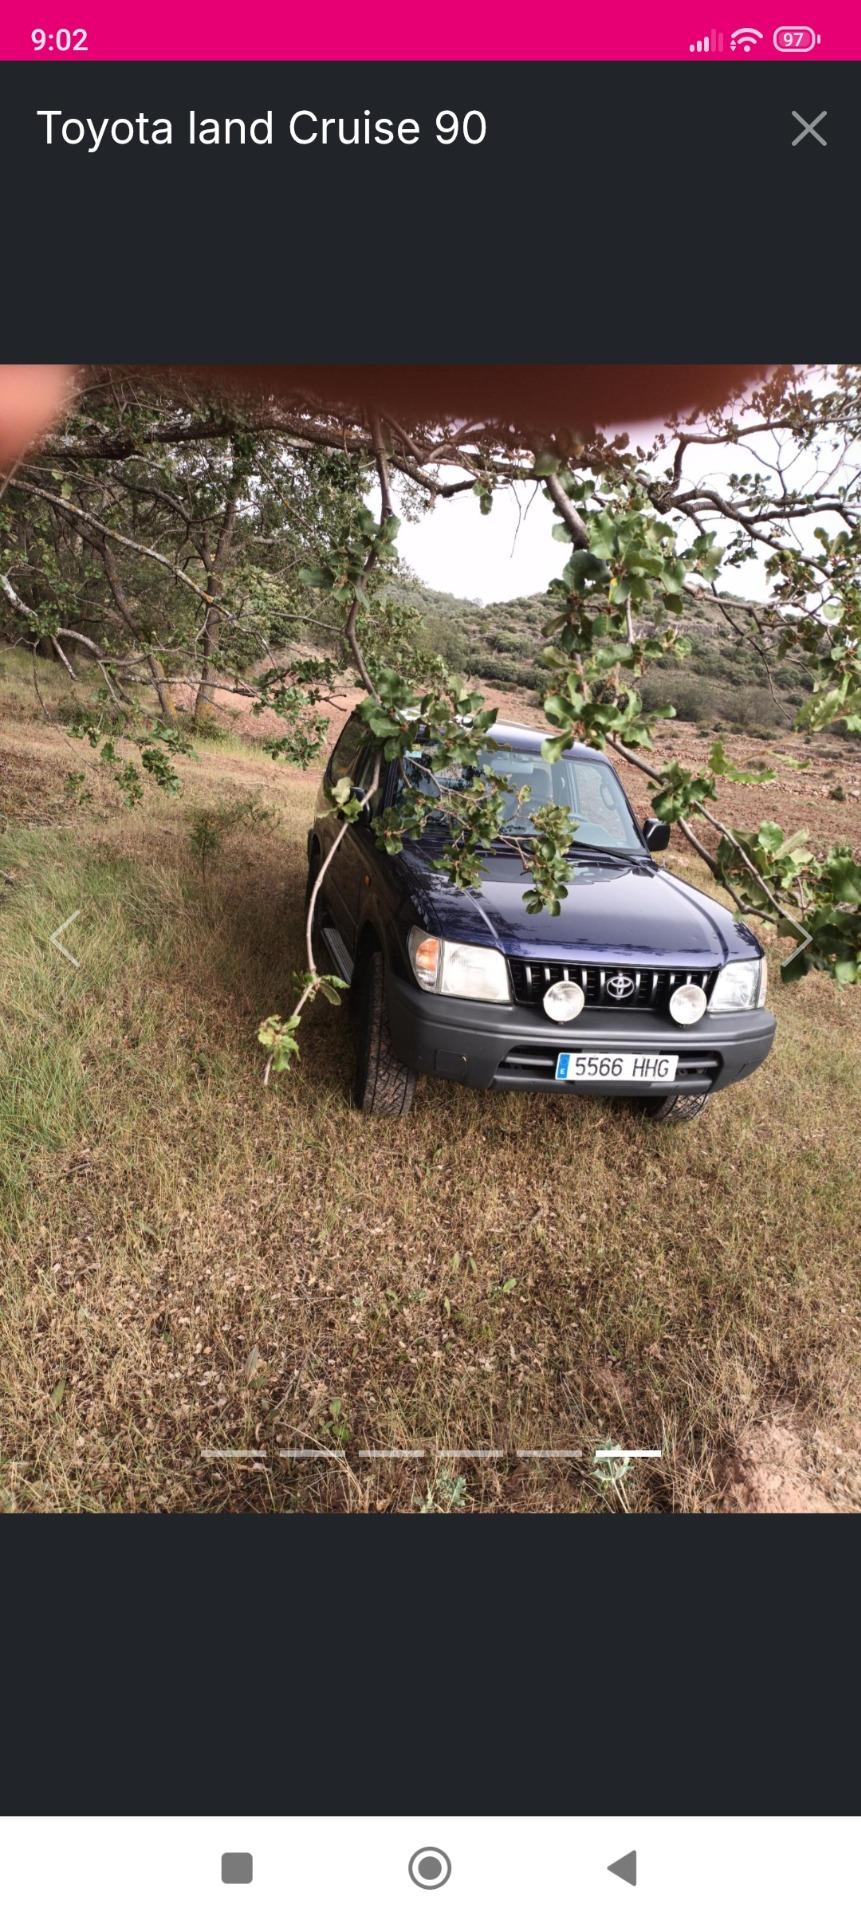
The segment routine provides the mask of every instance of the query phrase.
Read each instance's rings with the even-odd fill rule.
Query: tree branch
[[[58,643],[58,636],[79,643],[91,652],[98,653],[94,642],[77,630],[59,624],[47,637],[73,680],[77,678],[65,654]],[[38,629],[40,624],[38,614],[22,600],[6,574],[0,574],[0,587],[16,612],[33,628]]]
[[[104,524],[97,517],[70,500],[54,495],[46,489],[24,480],[17,475],[8,480],[10,487],[40,498],[55,509],[76,522],[82,522],[91,527],[102,537],[155,562],[184,584],[207,605],[212,604],[212,596],[195,582],[182,568],[154,549]]]
[[[553,473],[546,477],[546,486],[557,512],[571,533],[574,546],[581,549],[589,549],[589,534],[585,523],[571,501],[560,481],[557,474]]]

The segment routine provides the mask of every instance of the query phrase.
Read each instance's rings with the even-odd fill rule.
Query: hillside
[[[643,690],[646,710],[671,700],[680,719],[701,723],[716,722],[757,729],[787,725],[810,683],[799,664],[778,663],[771,671],[779,702],[773,697],[766,669],[750,640],[759,638],[749,602],[728,599],[729,619],[711,595],[688,595],[686,611],[676,623],[693,648],[685,662],[657,663],[650,671]],[[537,691],[544,677],[538,661],[544,643],[541,630],[551,611],[547,595],[538,595],[484,605],[434,590],[412,577],[398,589],[404,601],[422,615],[421,640],[457,669],[503,690],[514,687]]]

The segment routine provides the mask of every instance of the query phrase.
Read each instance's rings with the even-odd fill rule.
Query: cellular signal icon
[[[710,54],[723,51],[724,41],[724,33],[712,28],[703,37],[689,44],[689,53],[704,54]]]
[[[746,54],[764,38],[762,32],[754,28],[744,27],[732,31],[730,39],[730,49],[733,53],[740,49]]]

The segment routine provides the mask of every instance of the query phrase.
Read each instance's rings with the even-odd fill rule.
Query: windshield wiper
[[[567,858],[575,858],[581,855],[594,862],[604,862],[627,865],[651,857],[645,849],[618,850],[600,847],[591,843],[584,843],[574,840],[568,850]],[[533,833],[523,832],[517,834],[508,833],[497,836],[490,845],[494,850],[515,852],[537,836]]]
[[[618,850],[601,847],[574,840],[568,850],[568,857],[576,857],[581,853],[593,859],[627,864],[650,857],[645,849]]]

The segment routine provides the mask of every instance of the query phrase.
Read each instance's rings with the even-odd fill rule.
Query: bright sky
[[[477,498],[470,491],[440,502],[416,525],[404,520],[398,542],[401,556],[423,582],[437,590],[486,603],[513,599],[542,591],[565,563],[566,549],[552,538],[553,514],[539,487],[522,486],[497,492],[490,515],[481,515]],[[755,471],[758,464],[753,446],[772,459],[774,443],[769,435],[728,448],[689,447],[685,461],[685,475],[697,481],[712,475],[718,482],[730,472]],[[768,586],[762,561],[758,557],[737,567],[723,569],[718,581],[726,592],[753,599],[767,599]],[[648,446],[656,427],[639,425],[631,430],[632,441]],[[810,545],[813,525],[828,522],[826,514],[813,517],[803,544]],[[790,478],[797,483],[806,477],[802,465],[796,466]],[[690,524],[683,539],[693,539],[697,530]],[[816,456],[803,456],[812,471]],[[447,477],[462,477],[454,470],[447,470]],[[666,455],[658,467],[667,465]]]
[[[468,492],[440,502],[417,524],[403,523],[398,541],[400,555],[424,583],[438,590],[485,603],[513,599],[541,592],[566,563],[566,550],[552,536],[554,517],[550,503],[532,485],[498,491],[490,515],[481,515],[477,498]],[[745,461],[741,449],[690,448],[686,457],[685,472],[696,479],[723,471],[739,471],[756,463]],[[757,560],[729,570],[721,584],[735,595],[762,599],[766,597],[766,582],[762,564]],[[694,539],[697,530],[691,525],[689,538]]]

